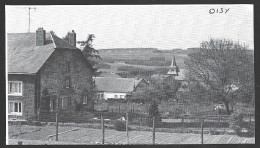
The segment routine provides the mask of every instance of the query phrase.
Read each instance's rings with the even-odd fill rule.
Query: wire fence
[[[127,104],[119,102],[115,105],[110,105],[107,110],[102,110],[95,112],[93,118],[88,120],[88,122],[83,121],[82,127],[90,129],[95,129],[100,130],[101,137],[99,135],[100,142],[96,144],[115,144],[114,139],[111,139],[111,135],[115,134],[118,130],[115,126],[116,122],[119,121],[123,123],[123,128],[120,133],[121,135],[125,133],[125,139],[126,143],[124,144],[129,144],[129,139],[133,139],[134,135],[129,133],[134,133],[134,131],[141,132],[143,131],[152,133],[148,140],[150,143],[155,144],[159,137],[155,135],[160,134],[160,139],[167,138],[159,133],[188,133],[199,134],[201,144],[204,144],[204,134],[216,135],[229,134],[233,131],[230,129],[230,122],[231,120],[230,115],[208,114],[203,114],[199,111],[194,114],[187,114],[187,112],[177,112],[177,108],[182,108],[178,106],[173,109],[175,112],[167,114],[161,114],[160,123],[152,117],[152,124],[148,124],[151,119],[148,113],[148,105],[138,104],[133,103],[131,104]],[[58,141],[61,139],[59,137],[61,133],[65,132],[59,130],[61,125],[65,127],[66,123],[61,122],[60,117],[61,119],[64,115],[56,113],[54,125],[55,125],[55,140]],[[255,127],[255,114],[244,114],[244,123],[247,127],[251,126]],[[38,116],[33,117],[37,122],[40,118]],[[167,113],[168,110],[163,111]],[[103,109],[105,108],[103,105]]]

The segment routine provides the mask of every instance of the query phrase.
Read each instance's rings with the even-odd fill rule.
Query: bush
[[[160,127],[160,126],[162,122],[162,120],[160,116],[156,116],[158,117],[155,117],[155,127]],[[153,117],[148,117],[147,121],[147,125],[150,127],[154,126],[153,125]]]
[[[220,132],[213,128],[211,130],[210,128],[209,134],[212,135],[219,135],[220,133]]]
[[[231,114],[230,118],[230,122],[229,124],[230,128],[234,130],[237,135],[238,135],[242,128],[243,120],[244,117],[242,113],[240,112],[233,112],[235,113]]]
[[[149,108],[149,116],[147,121],[147,125],[150,127],[154,126],[153,125],[153,117],[155,117],[155,127],[159,127],[161,123],[162,119],[161,120],[161,116],[159,112],[158,105],[156,101],[152,101]]]
[[[254,131],[251,130],[247,128],[242,128],[238,133],[237,135],[241,137],[254,137]]]
[[[126,122],[124,121],[116,120],[115,125],[114,123],[114,128],[118,131],[126,131]]]

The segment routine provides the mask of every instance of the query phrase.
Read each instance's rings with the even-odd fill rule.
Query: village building
[[[120,78],[122,77],[117,74],[113,72],[112,73],[110,72],[98,72],[97,75],[97,77],[111,77],[116,78]]]
[[[69,113],[74,112],[77,104],[81,104],[82,110],[89,111],[94,109],[94,105],[92,100],[92,96],[93,80],[92,82],[93,68],[83,55],[80,49],[76,48],[76,33],[73,31],[69,33],[69,43],[56,36],[54,32],[47,33],[43,28],[39,28],[35,33],[7,33],[7,41],[8,83],[8,118],[25,119],[33,118],[40,115],[47,117],[52,113],[59,111],[65,110]],[[46,114],[40,114],[44,109]],[[43,98],[44,95],[47,98]]]
[[[184,75],[185,69],[181,69],[177,66],[176,61],[174,56],[171,63],[171,64],[169,68],[169,72],[168,70],[167,74],[155,74],[151,76],[152,81],[153,80],[166,81],[170,81],[175,80],[183,82],[184,80]]]
[[[96,98],[99,99],[109,100],[110,99],[127,99],[129,95],[131,95],[132,92],[137,91],[141,88],[149,84],[143,79],[141,78],[124,78],[106,77],[95,77],[94,80],[96,92]]]

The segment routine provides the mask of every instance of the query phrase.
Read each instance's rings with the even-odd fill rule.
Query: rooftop
[[[36,33],[8,33],[7,36],[7,51],[8,73],[11,74],[33,74],[37,73],[37,72],[54,51],[56,49],[68,49],[81,50],[71,45],[58,37],[52,32],[48,33],[46,33],[46,44],[42,46],[36,46]]]
[[[96,87],[98,91],[107,92],[118,92],[125,93],[133,91],[134,89],[143,79],[129,78],[122,78],[104,77],[96,77],[94,78]]]

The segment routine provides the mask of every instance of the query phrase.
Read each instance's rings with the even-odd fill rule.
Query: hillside
[[[174,54],[176,62],[180,69],[184,69],[185,67],[184,61],[188,54],[195,51],[200,48],[189,48],[186,50],[179,49],[167,50],[159,50],[155,48],[116,48],[114,49],[102,49],[98,50],[101,57],[102,57],[102,61],[99,71],[115,72],[116,73],[121,74],[125,77],[132,77],[139,76],[148,77],[153,74],[166,74],[171,63]],[[254,51],[249,49],[249,54],[253,55]]]
[[[114,72],[120,74],[124,77],[133,77],[137,76],[148,77],[152,75],[153,74],[166,74],[171,63],[174,54],[177,63],[180,68],[184,68],[184,60],[186,56],[187,58],[187,51],[179,49],[169,50],[159,50],[155,48],[116,48],[114,49],[100,49],[99,51],[102,58],[102,62],[101,67],[98,71]]]

